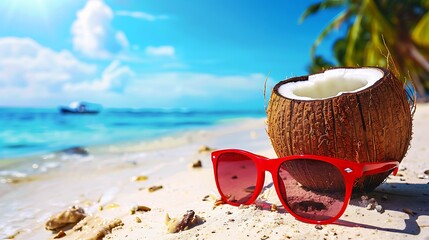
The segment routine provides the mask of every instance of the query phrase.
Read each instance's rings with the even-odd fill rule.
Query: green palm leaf
[[[306,10],[301,17],[299,21],[300,22],[304,21],[307,17],[327,8],[340,7],[345,5],[345,1],[343,0],[325,0],[325,1],[314,4],[309,6]]]
[[[411,34],[413,41],[425,47],[429,47],[429,12],[425,14],[417,24]]]
[[[361,28],[362,16],[362,14],[358,14],[355,19],[355,21],[352,27],[349,32],[347,39],[346,56],[346,64],[350,66],[352,66],[355,64],[354,57],[355,59],[354,52]]]
[[[417,90],[421,96],[425,96],[429,89],[429,34],[429,0],[325,0],[310,6],[302,15],[300,21],[324,9],[336,7],[344,7],[340,13],[324,28],[311,47],[311,53],[314,70],[321,69],[328,65],[321,57],[315,59],[315,50],[328,34],[348,21],[353,24],[347,25],[346,35],[337,39],[333,47],[334,56],[338,64],[345,66],[358,66],[373,65],[387,67],[391,69],[405,81],[411,77],[416,83]]]
[[[314,58],[315,52],[315,50],[317,47],[323,40],[327,35],[335,29],[338,29],[345,21],[349,19],[351,15],[351,11],[349,10],[344,10],[338,14],[332,22],[330,22],[328,26],[324,28],[324,29],[318,37],[312,46],[311,50],[311,54],[312,58]]]

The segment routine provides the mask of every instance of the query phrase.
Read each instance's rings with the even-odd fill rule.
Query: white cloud
[[[129,47],[129,43],[127,38],[125,34],[121,31],[117,31],[115,35],[115,37],[117,41],[123,48],[127,48]]]
[[[71,53],[65,50],[57,51],[42,46],[33,40],[28,38],[6,37],[8,38],[0,38],[0,87],[4,88],[11,87],[25,88],[33,90],[50,88],[56,90],[65,82],[70,81],[82,81],[96,72],[96,66],[94,65],[81,62]]]
[[[74,100],[86,100],[100,103],[107,107],[178,107],[201,108],[253,108],[263,106],[263,86],[266,75],[261,74],[255,74],[220,76],[212,74],[187,72],[137,73],[128,66],[118,61],[113,61],[99,73],[95,65],[79,61],[70,51],[56,51],[43,46],[31,39],[9,37],[11,38],[0,38],[0,105],[19,106],[54,106]]]
[[[140,101],[140,107],[178,107],[201,108],[215,108],[219,109],[226,108],[237,108],[242,107],[248,109],[264,106],[263,92],[266,75],[260,74],[256,74],[224,76],[220,76],[211,74],[199,73],[168,72],[170,73],[159,73],[136,76],[132,83],[130,83],[124,91],[129,98],[128,101]],[[129,104],[137,104],[133,102]]]
[[[140,92],[158,92],[161,90],[170,95],[179,96],[195,97],[210,96],[240,97],[241,94],[250,91],[262,90],[266,76],[262,74],[251,74],[242,76],[238,75],[226,76],[220,76],[212,74],[202,73],[194,73],[190,72],[186,73],[178,72],[170,72],[168,73],[161,73],[141,75],[139,81],[134,82],[134,85],[130,86],[129,90],[133,91],[136,90]]]
[[[139,11],[125,11],[121,10],[123,11],[116,11],[115,14],[119,16],[123,16],[150,21],[153,21],[162,19],[166,19],[169,18],[165,15],[160,15],[156,16],[151,14]]]
[[[120,31],[117,31],[111,26],[111,22],[114,16],[112,9],[101,0],[88,0],[85,6],[77,14],[77,19],[73,22],[71,30],[73,37],[73,46],[75,50],[89,57],[98,58],[109,58],[112,54],[120,52],[124,47],[128,47],[128,41],[124,33]]]
[[[150,56],[162,56],[173,57],[175,54],[175,48],[172,46],[162,46],[156,47],[152,46],[148,46],[145,50],[146,54]]]
[[[118,92],[122,92],[126,86],[127,82],[135,73],[127,66],[123,66],[119,61],[113,61],[103,72],[101,78],[93,81],[89,81],[77,83],[66,83],[63,87],[64,92],[83,92],[81,91],[90,92],[100,92],[109,91]]]

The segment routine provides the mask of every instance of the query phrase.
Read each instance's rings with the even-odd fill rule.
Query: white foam
[[[13,177],[22,178],[27,176],[27,174],[23,172],[12,170],[4,170],[0,171],[0,176],[6,176]]]

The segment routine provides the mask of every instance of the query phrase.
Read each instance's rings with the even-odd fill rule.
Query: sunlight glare
[[[19,15],[30,17],[38,17],[47,20],[50,9],[52,5],[57,5],[61,1],[43,0],[4,0],[0,2],[0,8],[6,9],[8,16]]]

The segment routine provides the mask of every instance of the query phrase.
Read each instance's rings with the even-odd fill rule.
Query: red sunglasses
[[[386,172],[395,169],[393,175],[397,173],[399,162],[393,161],[378,163],[358,163],[335,158],[311,155],[290,156],[281,158],[271,159],[241,150],[231,149],[212,151],[212,159],[216,184],[223,201],[234,206],[252,204],[256,199],[262,190],[265,178],[265,170],[271,173],[276,191],[285,209],[297,219],[303,222],[318,224],[327,224],[336,221],[344,212],[350,200],[355,181],[362,176]],[[322,181],[314,181],[314,176],[323,176]]]

